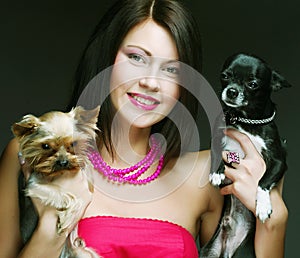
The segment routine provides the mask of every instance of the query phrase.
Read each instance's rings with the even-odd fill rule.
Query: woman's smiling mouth
[[[128,97],[132,104],[144,110],[152,110],[156,108],[160,103],[159,101],[149,96],[143,95],[144,94],[131,93],[127,93]]]

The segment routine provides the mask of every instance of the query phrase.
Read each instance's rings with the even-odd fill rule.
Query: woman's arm
[[[41,207],[36,200],[35,202],[40,218],[38,226],[29,242],[22,251],[20,251],[22,244],[19,228],[20,228],[19,221],[18,190],[18,177],[21,170],[17,154],[19,147],[17,140],[13,138],[7,146],[2,155],[0,161],[0,201],[1,205],[0,214],[0,258],[25,257],[45,257],[46,252],[48,257],[59,257],[61,250],[66,238],[64,235],[60,237],[55,233],[57,217],[54,210],[46,207]]]
[[[56,209],[46,206],[40,204],[39,200],[35,199],[33,201],[39,215],[39,222],[32,236],[22,250],[22,242],[20,232],[18,194],[18,177],[22,168],[25,173],[25,177],[28,177],[27,169],[25,168],[26,164],[22,167],[20,166],[17,153],[19,149],[19,145],[16,139],[13,139],[7,146],[2,155],[0,162],[0,201],[1,205],[0,214],[0,258],[23,257],[48,258],[59,257],[68,234],[64,234],[58,235],[56,231],[57,219]],[[67,189],[76,195],[81,197],[84,202],[82,214],[85,208],[91,200],[91,194],[82,185],[82,179],[79,173],[75,173],[75,175],[66,179],[61,177],[58,181],[58,184]],[[68,231],[71,231],[78,220],[76,220]],[[73,185],[79,185],[78,189]]]
[[[246,155],[244,159],[241,160],[240,164],[234,164],[234,168],[225,167],[225,175],[234,182],[230,185],[224,187],[220,190],[222,195],[233,194],[250,210],[256,215],[256,193],[259,181],[265,172],[266,166],[260,154],[259,154],[250,140],[247,136],[235,130],[229,130],[225,133],[230,137],[238,141],[242,147]],[[270,219],[266,220],[263,224],[258,218],[256,223],[255,244],[255,250],[257,258],[266,258],[270,257],[275,258],[280,258],[284,257],[284,243],[288,213],[287,209],[284,203],[281,195],[282,191],[282,182],[270,192],[273,212]],[[226,156],[224,152],[223,160],[226,160]]]
[[[50,208],[43,208],[40,204],[40,208],[39,215],[40,213],[39,222],[37,227],[32,236],[28,242],[17,257],[20,258],[34,257],[37,258],[52,257],[59,257],[67,237],[68,236],[63,234],[59,236],[56,231],[57,216],[55,210]]]
[[[255,239],[255,249],[257,257],[272,258],[279,258],[284,257],[284,251],[285,235],[288,216],[288,211],[282,198],[281,190],[283,183],[283,179],[280,184],[275,188],[271,192],[271,199],[273,210],[271,217],[264,223],[257,219]]]
[[[201,217],[200,232],[199,238],[200,242],[199,241],[200,246],[204,246],[213,236],[218,226],[220,220],[224,199],[223,201],[223,196],[221,196],[217,188],[214,187],[209,184],[205,187],[208,189],[209,195],[209,199],[208,203],[207,210]]]
[[[18,142],[14,139],[8,144],[1,157],[0,162],[0,201],[1,205],[0,214],[0,257],[6,258],[16,257],[19,249],[21,245],[21,239],[19,231],[19,218],[18,195],[18,180],[19,172],[21,169],[18,159],[17,155],[18,149]]]

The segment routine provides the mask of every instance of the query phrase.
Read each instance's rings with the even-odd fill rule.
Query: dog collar
[[[276,111],[274,111],[271,117],[263,119],[250,119],[236,116],[232,114],[227,113],[226,116],[226,120],[231,124],[237,124],[235,123],[239,122],[247,124],[250,124],[261,125],[269,123],[274,120],[276,113]]]

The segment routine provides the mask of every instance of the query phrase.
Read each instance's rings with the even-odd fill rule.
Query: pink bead
[[[128,168],[120,169],[111,168],[102,158],[97,151],[92,151],[87,154],[88,157],[91,162],[96,170],[105,176],[110,180],[120,183],[139,184],[146,184],[152,181],[158,177],[162,169],[164,161],[163,155],[160,155],[159,161],[155,172],[151,175],[144,179],[137,179],[144,173],[145,173],[158,157],[161,152],[160,146],[152,136],[150,139],[151,143],[150,144],[151,148],[145,157],[140,161],[136,164]],[[135,171],[135,173],[131,173]]]

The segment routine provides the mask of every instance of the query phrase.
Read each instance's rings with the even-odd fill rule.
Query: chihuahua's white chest
[[[266,144],[263,138],[258,135],[255,135],[255,136],[246,131],[239,126],[237,126],[237,128],[240,132],[245,134],[248,136],[255,147],[260,154],[262,153],[262,150],[266,150],[267,148]],[[227,150],[237,152],[239,153],[241,158],[244,158],[245,154],[239,143],[233,139],[229,137],[224,137],[223,140],[222,144],[223,144],[225,150]]]

